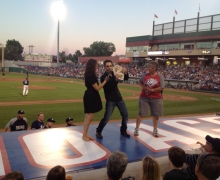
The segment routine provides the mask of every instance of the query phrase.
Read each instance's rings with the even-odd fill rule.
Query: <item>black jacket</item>
[[[111,71],[112,76],[109,76],[109,80],[108,81],[104,86],[104,90],[106,101],[117,102],[123,99],[122,98],[122,97],[119,90],[117,85],[118,83],[118,81],[117,81],[115,76],[113,72]],[[101,77],[101,84],[109,74],[110,73],[105,72]],[[128,80],[129,78],[128,74],[125,74],[124,76],[124,80]]]

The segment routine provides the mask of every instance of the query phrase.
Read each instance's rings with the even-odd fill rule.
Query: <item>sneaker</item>
[[[96,132],[96,137],[101,139],[102,138],[103,138],[102,134],[100,132]]]
[[[130,135],[125,131],[122,132],[121,130],[121,135],[125,136],[126,137],[130,137]]]
[[[152,134],[153,134],[154,137],[158,137],[158,130],[156,129],[154,129]]]
[[[134,131],[134,136],[139,136],[139,128],[135,128]]]

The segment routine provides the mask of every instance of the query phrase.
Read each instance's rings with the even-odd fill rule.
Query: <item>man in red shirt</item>
[[[154,126],[153,132],[153,136],[158,137],[158,131],[157,129],[159,117],[163,115],[163,108],[162,95],[162,91],[164,88],[164,80],[163,76],[157,73],[158,65],[155,61],[153,61],[148,64],[148,67],[149,73],[144,74],[141,78],[139,82],[139,84],[142,88],[142,90],[139,99],[139,111],[136,122],[136,127],[134,131],[134,135],[137,136],[139,135],[139,130],[140,122],[141,124],[143,118],[148,115],[148,110],[150,106],[151,113],[151,116],[153,116],[153,128]]]

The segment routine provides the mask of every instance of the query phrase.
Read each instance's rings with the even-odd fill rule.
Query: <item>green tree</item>
[[[76,50],[74,55],[73,56],[73,62],[77,62],[76,63],[78,62],[78,57],[81,57],[82,56],[82,52],[81,54],[80,50]]]
[[[61,62],[64,63],[66,63],[66,58],[67,60],[66,56],[65,51],[61,51],[63,52],[59,52],[59,58],[61,58]],[[59,60],[59,62],[60,62],[60,61]]]
[[[73,60],[73,55],[71,54],[68,55],[68,60],[74,61]]]
[[[6,48],[5,53],[5,59],[11,60],[15,60],[15,61],[24,59],[22,57],[23,49],[25,49],[21,46],[20,42],[13,39],[14,40],[7,40],[5,50]]]
[[[90,46],[91,47],[85,47],[83,48],[84,52],[84,56],[111,56],[116,50],[115,46],[114,44],[110,42],[97,41],[93,42]]]

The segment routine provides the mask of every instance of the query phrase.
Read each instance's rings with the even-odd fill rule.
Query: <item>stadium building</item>
[[[204,66],[209,65],[220,64],[220,14],[212,15],[208,16],[200,17],[198,12],[197,18],[175,21],[175,17],[173,18],[173,22],[170,22],[162,24],[155,24],[155,21],[153,21],[153,26],[152,35],[139,36],[126,38],[126,57],[131,58],[133,62],[140,66],[145,64],[148,60],[153,60],[157,61],[161,65],[178,65],[185,66],[183,65],[197,66],[199,65]]]

